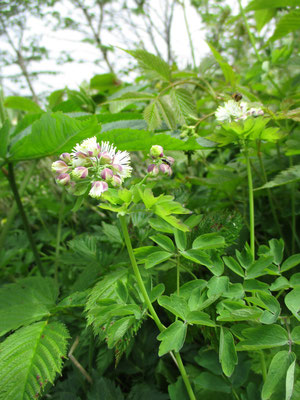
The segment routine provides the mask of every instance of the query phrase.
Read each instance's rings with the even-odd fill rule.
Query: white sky
[[[29,21],[29,34],[41,34],[40,44],[50,49],[50,59],[30,64],[30,71],[59,71],[58,76],[42,74],[33,83],[35,90],[38,94],[66,87],[77,89],[83,80],[88,81],[96,74],[108,72],[106,64],[95,65],[93,61],[99,57],[99,51],[92,45],[82,42],[83,34],[72,30],[65,30],[53,32],[50,27],[45,26],[44,21],[33,18]],[[172,46],[179,67],[184,67],[192,61],[191,52],[183,14],[181,7],[177,6],[175,9],[171,32]],[[199,14],[189,5],[189,1],[185,1],[188,21],[194,47],[197,64],[210,51],[204,40],[205,33],[201,24]],[[126,48],[133,48],[130,38],[137,40],[133,31],[129,29],[123,37],[116,38],[115,32],[103,31],[102,40],[104,44]],[[109,58],[116,66],[117,71],[127,66],[129,62],[136,63],[121,50],[116,49],[114,53],[109,53]],[[10,95],[9,91],[13,91],[20,95],[30,95],[29,91],[26,86],[22,89],[16,84],[5,80],[5,94]],[[71,53],[73,59],[84,59],[84,63],[75,62],[57,65],[55,61],[63,50]],[[67,0],[55,7],[64,15],[71,15],[75,20],[74,9]],[[3,76],[18,74],[20,71],[18,66],[14,65],[2,69]],[[151,5],[160,14],[165,0],[152,0]],[[160,50],[165,55],[164,42],[156,35]],[[237,0],[225,1],[232,6],[235,12],[237,11]],[[2,38],[0,45],[4,50],[8,45]],[[147,50],[151,48],[151,44],[144,35]],[[77,16],[85,22],[84,18],[79,10]]]

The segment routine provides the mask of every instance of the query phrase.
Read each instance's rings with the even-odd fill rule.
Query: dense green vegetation
[[[31,98],[2,95],[0,101],[0,186],[0,269],[0,400],[46,399],[157,400],[213,399],[258,400],[296,400],[300,398],[300,278],[299,191],[300,169],[300,96],[298,88],[300,79],[299,32],[300,13],[298,0],[254,0],[235,17],[231,16],[229,7],[193,0],[193,5],[209,28],[207,38],[211,53],[197,66],[191,41],[192,65],[180,71],[172,58],[165,60],[143,49],[124,50],[135,62],[138,76],[134,83],[121,81],[114,71],[95,76],[79,90],[61,89],[39,99],[34,91]]]

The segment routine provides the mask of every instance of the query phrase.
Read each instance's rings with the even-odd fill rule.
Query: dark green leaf
[[[243,334],[246,338],[237,345],[237,349],[242,350],[254,350],[270,348],[281,346],[288,344],[289,337],[287,331],[279,325],[264,325],[260,326],[243,330]]]
[[[187,329],[187,325],[180,321],[176,321],[167,328],[167,329],[160,333],[157,338],[158,340],[162,341],[159,347],[159,356],[162,356],[173,350],[177,352],[181,349],[184,343]]]
[[[223,372],[227,377],[231,376],[235,368],[235,366],[238,362],[237,355],[236,351],[233,337],[231,333],[227,328],[221,327],[220,336],[219,355],[219,359],[221,363]]]

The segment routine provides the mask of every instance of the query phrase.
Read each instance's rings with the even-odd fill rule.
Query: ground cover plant
[[[300,398],[300,296],[299,181],[300,177],[299,17],[299,1],[251,1],[234,19],[216,2],[210,13],[206,2],[194,1],[194,6],[212,28],[207,37],[211,55],[197,65],[192,51],[193,66],[182,69],[143,49],[121,49],[136,62],[139,73],[135,83],[122,82],[113,72],[96,75],[78,91],[66,88],[50,93],[44,102],[19,96],[0,96],[1,227],[0,236],[1,285],[0,290],[0,400],[71,399],[105,400],[172,399],[296,400]],[[222,30],[226,21],[228,32]]]

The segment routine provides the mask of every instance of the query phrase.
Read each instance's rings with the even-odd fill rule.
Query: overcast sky
[[[46,26],[44,21],[32,17],[28,22],[29,30],[27,35],[36,34],[41,36],[40,44],[50,50],[50,60],[45,60],[31,65],[30,71],[58,71],[57,76],[42,74],[34,83],[34,88],[38,94],[62,88],[66,86],[72,89],[77,89],[84,80],[89,81],[93,75],[108,72],[107,67],[103,62],[95,66],[93,61],[99,57],[98,51],[93,45],[81,42],[84,37],[82,33],[71,30],[66,30],[53,32],[51,28]],[[181,69],[192,61],[187,32],[181,7],[177,6],[175,9],[171,34],[173,51],[176,56],[176,61]],[[209,53],[209,49],[204,40],[205,33],[198,14],[193,7],[189,6],[189,1],[186,1],[186,12],[195,52],[196,63]],[[132,45],[133,40],[137,40],[135,31],[127,28],[120,38],[115,35],[118,30],[111,32],[103,30],[102,39],[104,44],[129,49]],[[117,48],[114,53],[109,53],[109,57],[115,63],[117,71],[126,67],[131,60],[123,51]],[[67,0],[55,7],[63,15],[71,15],[75,20],[76,16],[85,22],[80,11],[74,16],[74,9]],[[62,51],[70,52],[75,60],[83,59],[84,63],[75,62],[57,65],[56,61]],[[17,91],[19,95],[30,95],[27,86],[20,90],[18,85],[6,80],[5,85],[6,96],[11,91]],[[165,0],[151,0],[151,5],[158,14],[162,13]],[[3,69],[1,73],[5,76],[19,73],[19,67],[15,65]],[[166,50],[163,41],[156,35],[160,51],[165,54]],[[151,43],[141,31],[142,38],[146,44],[146,48],[151,50]],[[235,14],[238,10],[236,0],[226,1],[232,6]],[[0,42],[1,48],[5,49],[8,45],[3,36]],[[121,21],[114,20],[118,24],[125,24]],[[151,18],[158,18],[154,14]]]

